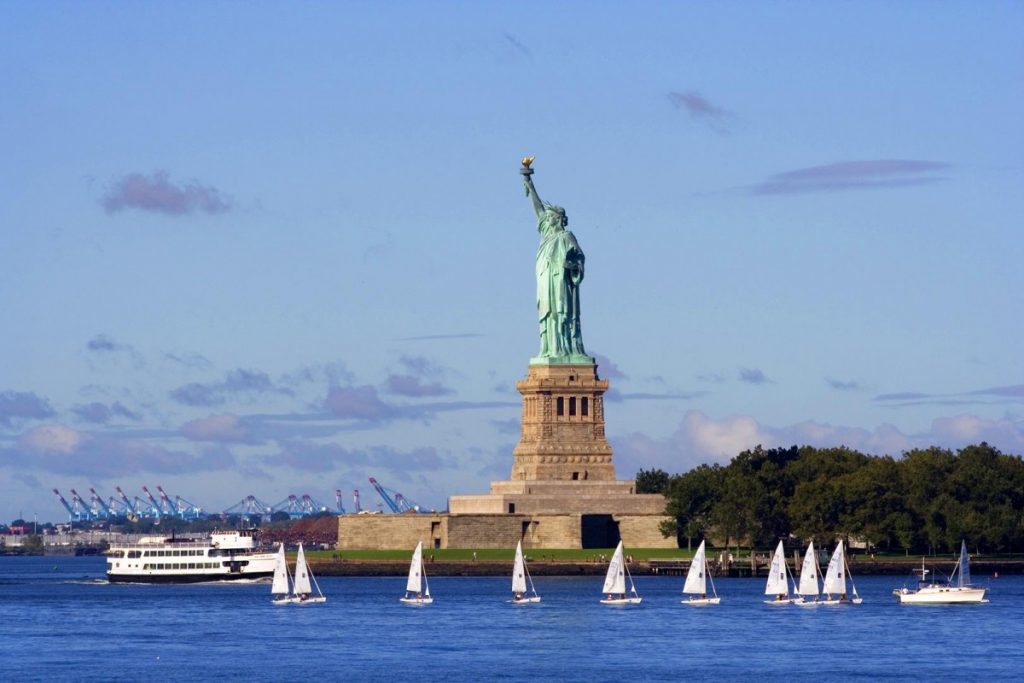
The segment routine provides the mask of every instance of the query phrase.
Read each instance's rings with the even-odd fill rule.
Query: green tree
[[[635,489],[637,494],[656,494],[665,493],[669,484],[669,474],[660,469],[645,470],[641,469],[637,474],[635,480]]]
[[[688,549],[692,548],[692,538],[704,536],[712,523],[711,511],[721,493],[721,486],[724,470],[717,465],[701,465],[685,474],[671,477],[668,483],[666,494],[668,501],[666,513],[673,518],[662,524],[661,531],[666,536],[675,535],[679,544],[685,537]]]
[[[44,545],[42,536],[38,535],[26,535],[22,541],[22,548],[26,554],[35,555],[42,555],[44,552]]]

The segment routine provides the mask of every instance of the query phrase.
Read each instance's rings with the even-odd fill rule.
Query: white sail
[[[962,541],[961,551],[958,569],[958,580],[957,585],[960,587],[969,587],[971,584],[971,578],[969,564],[969,558],[966,546],[965,541]]]
[[[780,540],[773,557],[765,590],[765,595],[784,595],[788,596],[789,592],[783,544]]]
[[[525,572],[525,564],[521,546],[521,542],[519,542],[516,549],[512,581],[512,589],[513,593],[521,594],[525,594],[527,590],[527,586]]]
[[[278,552],[275,558],[275,565],[271,593],[274,595],[287,595],[289,591],[287,568],[283,544],[280,544]]]
[[[830,595],[841,595],[846,593],[845,564],[845,554],[843,542],[840,539],[828,565],[826,575],[824,580],[823,593]]]
[[[683,589],[683,593],[703,595],[707,593],[706,586],[706,556],[705,541],[702,541],[691,563],[688,571]]]
[[[625,581],[624,558],[623,543],[620,541],[610,562],[603,587],[602,592],[608,594],[624,594],[626,591]]]
[[[818,565],[817,558],[812,541],[811,541],[805,554],[799,579],[798,594],[806,596],[818,596],[820,591],[818,580]]]
[[[422,589],[422,541],[417,545],[412,557],[408,577],[406,590],[413,593],[419,593]]]
[[[300,542],[297,555],[294,582],[294,593],[297,595],[312,594],[312,589],[309,574],[309,570],[305,558],[302,544]]]

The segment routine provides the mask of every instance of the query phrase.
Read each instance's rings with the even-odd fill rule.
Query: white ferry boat
[[[107,577],[110,582],[159,583],[187,583],[271,577],[274,573],[275,553],[261,551],[256,544],[254,530],[214,532],[207,538],[181,538],[158,536],[143,537],[136,543],[112,545],[107,554]]]

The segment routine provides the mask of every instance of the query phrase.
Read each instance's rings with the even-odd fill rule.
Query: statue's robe
[[[562,229],[546,229],[542,220],[541,230],[542,235],[536,258],[537,302],[541,341],[540,357],[554,357],[585,353],[581,339],[579,300],[579,286],[584,274],[584,254],[572,232]]]

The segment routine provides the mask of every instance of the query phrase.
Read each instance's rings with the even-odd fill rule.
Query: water
[[[679,605],[681,577],[636,577],[643,604],[632,608],[599,605],[602,577],[537,579],[543,603],[533,606],[510,606],[507,579],[432,577],[433,606],[411,607],[398,603],[406,578],[320,578],[328,603],[317,606],[271,606],[268,583],[165,586],[105,584],[103,558],[0,557],[0,676],[5,680],[301,680],[520,681],[593,681],[711,679],[896,680],[1018,680],[1024,670],[1024,650],[1019,644],[1021,619],[1024,615],[1024,577],[974,577],[977,583],[991,586],[991,604],[972,606],[899,606],[889,592],[904,581],[893,577],[860,577],[856,584],[866,603],[858,606],[807,609],[763,605],[762,580],[720,579],[721,606],[702,608]]]

